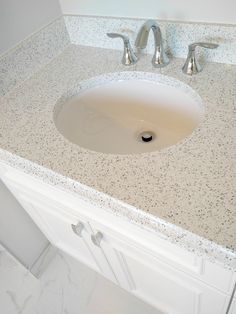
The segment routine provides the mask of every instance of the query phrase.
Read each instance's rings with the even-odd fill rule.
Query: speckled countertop
[[[50,183],[71,191],[99,206],[105,206],[118,215],[122,216],[151,230],[162,234],[172,242],[198,254],[219,262],[232,269],[236,270],[236,119],[236,66],[210,63],[206,64],[204,71],[191,78],[181,73],[181,69],[184,60],[172,59],[168,67],[161,69],[154,69],[151,64],[151,55],[145,56],[134,67],[125,67],[120,64],[121,52],[114,50],[70,45],[58,57],[28,79],[0,99],[0,161],[29,173]],[[178,144],[163,150],[151,153],[130,156],[120,155],[106,155],[85,150],[67,141],[58,132],[53,121],[53,112],[56,101],[68,90],[78,85],[80,81],[108,72],[128,71],[126,70],[160,73],[176,78],[192,87],[201,97],[205,105],[205,118],[190,137]]]

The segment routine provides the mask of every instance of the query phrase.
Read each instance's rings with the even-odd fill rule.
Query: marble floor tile
[[[155,310],[139,300],[133,297],[125,291],[80,263],[71,257],[59,251],[39,279],[37,279],[28,271],[5,250],[0,249],[0,313],[3,314],[122,314],[158,314]]]

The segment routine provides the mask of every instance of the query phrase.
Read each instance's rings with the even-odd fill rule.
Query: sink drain
[[[154,139],[155,135],[153,132],[149,131],[145,131],[145,132],[140,133],[139,137],[142,142],[150,142]]]

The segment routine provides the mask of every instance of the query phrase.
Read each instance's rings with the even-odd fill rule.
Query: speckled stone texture
[[[49,62],[66,48],[70,43],[70,41],[63,17],[61,17],[41,30],[25,40],[15,47],[1,56],[0,57],[0,96],[5,94],[18,84],[28,78],[41,67]]]
[[[22,84],[13,89],[0,100],[0,161],[25,172],[53,185],[76,194],[99,208],[102,207],[165,238],[197,254],[218,262],[231,269],[236,270],[236,213],[235,209],[236,173],[236,66],[210,63],[206,64],[203,71],[194,77],[185,76],[181,71],[184,60],[178,59],[171,60],[170,65],[162,69],[154,69],[151,64],[151,55],[143,56],[135,66],[125,68],[120,61],[122,55],[121,51],[71,45],[60,55]],[[57,131],[53,119],[54,107],[59,98],[69,90],[77,87],[81,81],[102,74],[122,71],[137,71],[141,71],[167,75],[186,83],[200,95],[205,107],[204,119],[192,135],[178,144],[160,151],[138,155],[107,155],[86,150],[69,142]]]
[[[199,23],[184,22],[157,20],[161,29],[165,45],[170,54],[175,57],[186,58],[189,44],[200,41],[217,43],[220,46],[216,49],[212,50],[197,48],[197,53],[200,59],[215,62],[229,64],[236,64],[236,25],[231,25]],[[113,49],[123,49],[123,45],[121,39],[111,39],[106,36],[106,32],[116,32],[126,34],[130,39],[132,44],[134,44],[137,34],[140,28],[145,21],[144,19],[116,18],[108,17],[64,16],[67,29],[72,43],[82,45]],[[154,42],[151,38],[148,42],[145,52],[154,53]],[[149,37],[152,38],[152,33]]]

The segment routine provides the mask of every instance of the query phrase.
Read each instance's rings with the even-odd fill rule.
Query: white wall
[[[21,263],[27,267],[33,266],[32,265],[49,243],[48,241],[17,201],[2,182],[0,179],[0,243],[18,259]]]
[[[221,23],[236,24],[236,0],[115,0],[60,0],[63,14],[99,15],[108,16],[139,17],[150,18],[148,17],[174,20],[212,22]]]
[[[59,4],[59,0],[0,0],[0,54],[1,54],[10,48],[14,46],[19,42],[31,34],[49,23],[56,18],[61,15],[61,9]]]

